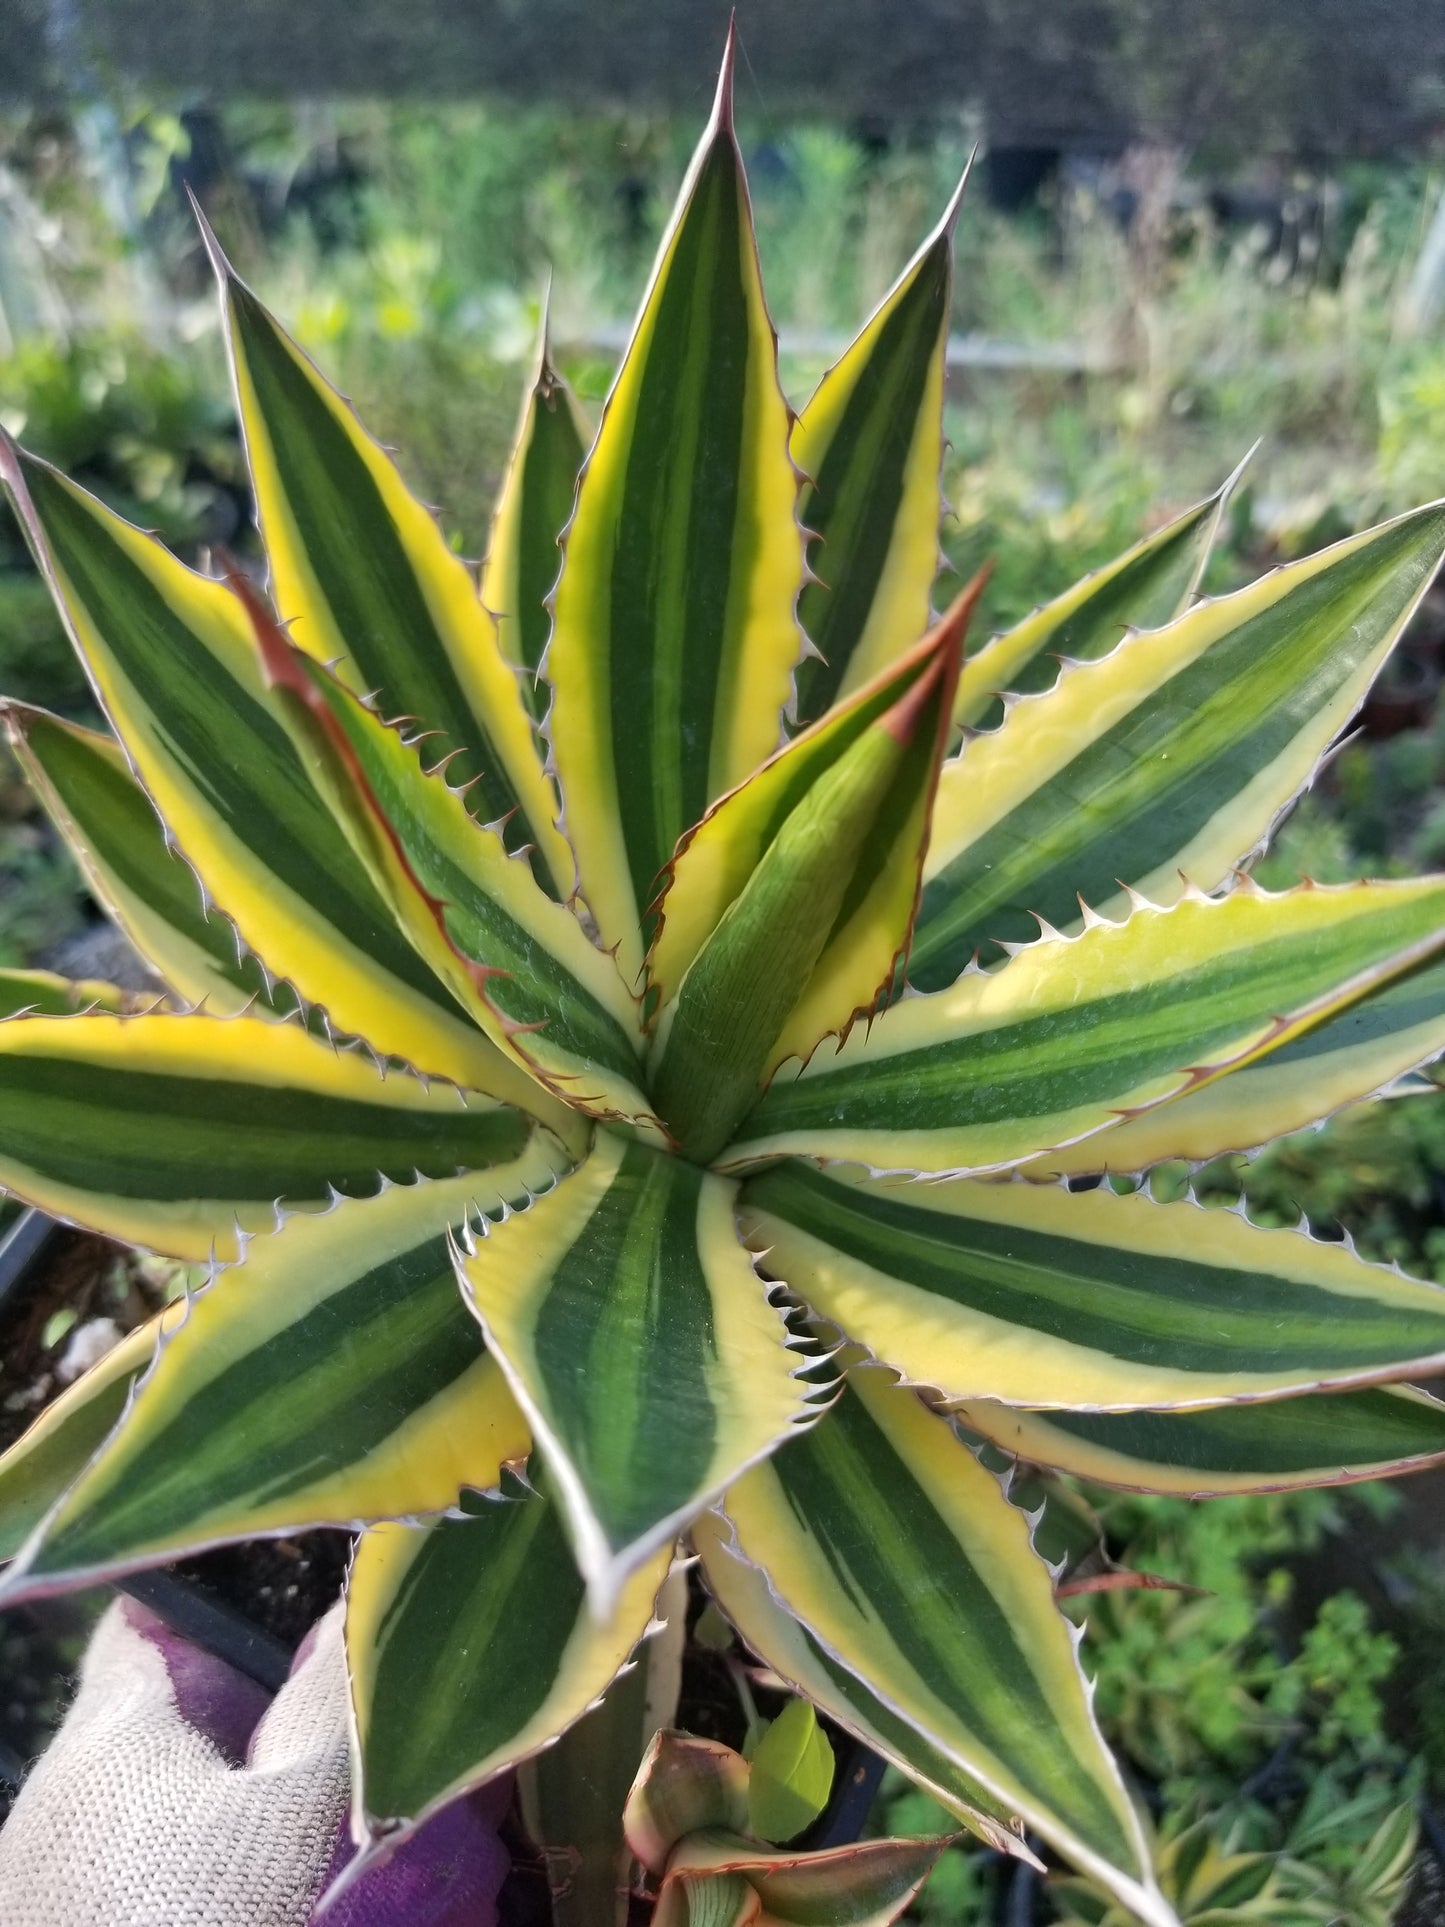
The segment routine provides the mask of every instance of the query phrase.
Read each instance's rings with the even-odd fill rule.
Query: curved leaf
[[[803,1625],[835,1663],[857,1677],[925,1742],[1022,1814],[1056,1848],[1131,1901],[1145,1920],[1170,1922],[1150,1879],[1141,1829],[1095,1722],[1072,1631],[1054,1605],[1051,1574],[1031,1546],[1028,1521],[942,1419],[876,1371],[856,1368],[830,1418],[733,1486],[723,1504],[732,1531],[710,1515],[694,1534],[709,1576],[731,1617],[739,1603],[728,1570],[739,1559],[761,1570],[776,1602]],[[744,1610],[734,1623],[765,1660],[771,1661],[767,1629]]]
[[[734,1235],[735,1185],[691,1164],[604,1132],[584,1165],[534,1208],[481,1226],[457,1265],[463,1291],[510,1381],[555,1479],[588,1584],[602,1611],[608,1610],[627,1574],[675,1537],[689,1517],[810,1414],[785,1324]]]
[[[798,602],[798,619],[817,652],[800,663],[796,679],[796,718],[805,725],[868,682],[930,625],[930,592],[937,573],[945,363],[951,300],[952,235],[967,173],[943,216],[840,360],[827,371],[792,428],[791,456],[807,480],[799,500],[799,518],[808,533],[809,576]]]
[[[496,1488],[504,1466],[525,1460],[530,1444],[527,1427],[494,1360],[487,1356],[456,1292],[445,1233],[476,1211],[497,1211],[524,1202],[555,1179],[550,1158],[535,1145],[517,1161],[489,1172],[389,1189],[376,1198],[343,1202],[324,1216],[291,1218],[276,1232],[252,1243],[243,1268],[223,1272],[198,1294],[162,1314],[160,1349],[124,1419],[12,1569],[7,1585],[28,1596],[150,1564],[209,1545],[261,1535],[440,1511],[455,1505],[463,1490]]]
[[[286,1016],[296,1011],[298,999],[284,984],[273,986],[260,962],[243,947],[232,924],[207,903],[195,871],[168,847],[154,806],[128,771],[123,752],[114,740],[38,710],[11,704],[4,710],[10,741],[32,786],[80,866],[91,889],[144,958],[179,996],[223,1016],[254,1008]]]
[[[626,981],[637,983],[643,956],[642,918],[678,839],[715,798],[741,781],[777,746],[801,641],[793,610],[802,579],[802,538],[795,519],[796,478],[788,454],[789,414],[777,382],[775,337],[764,305],[741,159],[732,124],[732,40],[712,116],[694,157],[581,482],[554,601],[555,627],[543,667],[555,690],[547,726],[563,790],[566,829],[577,855],[581,890],[607,948],[616,945]]]
[[[453,776],[476,783],[482,815],[496,821],[517,812],[560,889],[571,883],[571,859],[554,826],[556,806],[518,683],[499,650],[495,623],[482,604],[469,568],[450,548],[432,513],[409,492],[391,458],[362,427],[351,408],[232,270],[198,208],[201,233],[218,280],[241,423],[269,565],[271,594],[298,645],[319,661],[336,662],[357,693],[375,693],[386,714],[408,716],[438,735],[437,753],[457,752]]]
[[[534,1754],[582,1716],[611,1684],[647,1630],[673,1551],[658,1550],[623,1586],[611,1614],[600,1620],[593,1614],[569,1547],[560,1509],[543,1481],[525,1496],[479,1504],[474,1516],[415,1525],[382,1524],[364,1534],[348,1582],[346,1634],[356,1745],[353,1834],[371,1849],[392,1847],[440,1807]],[[375,1855],[364,1850],[342,1878],[348,1885]]]
[[[1202,1498],[1227,1493],[1279,1491],[1389,1477],[1419,1470],[1445,1460],[1445,1403],[1411,1387],[1393,1387],[1185,1412],[1110,1414],[1023,1411],[984,1400],[958,1406],[957,1417],[974,1431],[1018,1457],[1101,1484],[1137,1491]]]
[[[947,991],[904,999],[831,1054],[815,1056],[794,1079],[780,1072],[727,1153],[730,1164],[784,1152],[863,1163],[875,1169],[962,1175],[1004,1169],[1047,1149],[1068,1145],[1260,1058],[1438,953],[1445,941],[1445,878],[1265,893],[1252,886],[1220,901],[1192,895],[1167,910],[1143,904],[1121,925],[1094,920],[1076,939],[1051,935],[1021,950],[998,972],[970,971]]]
[[[247,1017],[97,1014],[59,1018],[23,1017],[0,1023],[0,1184],[32,1204],[104,1233],[187,1259],[237,1256],[246,1234],[274,1228],[278,1209],[323,1209],[335,1194],[369,1196],[385,1181],[485,1169],[521,1154],[529,1122],[515,1110],[394,1072],[386,1076],[367,1057],[339,1051],[297,1027]]]
[[[766,1171],[745,1186],[742,1227],[746,1239],[812,1308],[913,1383],[936,1388],[952,1400],[990,1398],[1033,1407],[1109,1410],[1210,1404],[1382,1380],[1440,1369],[1445,1357],[1445,1291],[1296,1232],[1258,1227],[1232,1212],[1111,1192],[958,1180],[903,1186],[840,1171],[824,1174],[795,1161]]]
[[[1066,667],[1051,690],[1013,704],[998,729],[974,738],[942,772],[908,977],[917,988],[933,991],[951,983],[980,948],[1033,936],[1039,919],[1064,929],[1078,923],[1081,900],[1108,918],[1128,913],[1127,885],[1161,906],[1178,900],[1189,883],[1211,891],[1259,847],[1287,805],[1310,783],[1325,752],[1355,711],[1428,587],[1445,551],[1445,503],[1405,516],[1273,573],[1235,595],[1196,607],[1164,630],[1130,636],[1103,659]]]
[[[521,694],[535,720],[542,720],[547,694],[539,676],[551,625],[549,600],[560,570],[560,537],[574,506],[578,478],[594,432],[570,387],[551,361],[544,318],[536,371],[525,397],[510,460],[494,514],[489,549],[481,580],[481,600],[496,622],[498,648],[519,675]]]
[[[156,994],[139,996],[110,983],[92,979],[70,980],[49,970],[0,970],[0,1020],[22,1015],[49,1016],[73,1016],[96,1010],[116,1012],[156,1003]]]
[[[405,939],[306,775],[265,686],[250,621],[231,588],[187,570],[159,545],[0,436],[0,467],[58,603],[134,771],[213,901],[231,918],[271,972],[290,981],[307,1002],[322,1005],[342,1029],[421,1069],[536,1107],[549,1101],[484,1038]]]
[[[684,1840],[673,1857],[658,1901],[661,1916],[674,1890],[681,1889],[691,1902],[701,1885],[743,1879],[757,1896],[763,1911],[755,1918],[782,1927],[889,1927],[919,1893],[947,1842],[939,1839],[868,1839],[821,1851],[791,1853],[775,1849],[759,1849],[747,1840],[718,1831]],[[700,1917],[694,1907],[679,1919],[696,1927]]]
[[[1048,686],[1057,671],[1049,656],[1083,661],[1109,653],[1128,628],[1157,628],[1183,614],[1199,585],[1230,493],[1254,450],[1249,452],[1219,491],[1141,541],[988,644],[964,667],[954,718],[960,725],[976,724],[1000,694]]]

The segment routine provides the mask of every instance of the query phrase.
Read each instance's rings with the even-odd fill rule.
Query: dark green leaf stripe
[[[467,1106],[442,1086],[433,1092],[396,1072],[385,1078],[364,1058],[340,1055],[299,1029],[261,1019],[95,1015],[70,1018],[20,1018],[0,1026],[0,1181],[23,1197],[101,1229],[189,1257],[234,1244],[237,1222],[254,1231],[273,1221],[273,1201],[315,1207],[333,1195],[370,1195],[384,1177],[400,1181],[484,1168],[518,1155],[529,1127],[519,1113],[478,1100]]]
[[[800,624],[821,654],[800,664],[796,675],[798,722],[812,722],[837,699],[878,598],[904,499],[924,401],[948,321],[951,281],[951,223],[933,238],[906,287],[885,317],[810,482],[799,499],[799,519],[811,534],[806,557],[816,579],[807,581],[797,606]],[[937,510],[935,433],[924,461],[933,456],[926,541],[936,547]],[[914,618],[920,635],[928,619],[927,581]],[[899,653],[916,637],[902,632],[894,639]],[[808,410],[800,423],[800,441],[807,441]]]
[[[406,942],[305,773],[282,725],[201,641],[52,470],[27,459],[24,472],[59,567],[105,628],[106,643],[140,703],[159,721],[173,750],[229,832],[293,895],[334,928],[340,943],[363,953],[389,975],[445,1009],[454,1009],[450,996]]]
[[[598,956],[570,915],[537,890],[524,859],[508,857],[495,833],[467,819],[466,808],[439,777],[425,773],[415,751],[318,665],[306,664],[305,672],[340,727],[391,833],[399,840],[416,881],[440,905],[448,934],[462,955],[497,975],[487,978],[486,998],[510,1025],[545,1027],[545,1043],[566,1052],[583,1067],[604,1067],[626,1081],[636,1080],[640,1068],[633,1036],[544,939],[549,926],[568,946],[580,969],[599,972]],[[518,920],[514,907],[531,902],[534,914],[529,928]],[[599,971],[616,980],[612,964],[602,963]],[[627,1003],[619,981],[614,982],[618,1003]]]
[[[483,1230],[459,1265],[463,1288],[532,1425],[566,1500],[583,1569],[600,1601],[610,1601],[622,1574],[672,1537],[690,1514],[808,1413],[785,1326],[735,1237],[735,1186],[680,1159],[602,1132],[586,1164],[530,1209]]]
[[[1445,963],[1437,962],[1422,967],[1397,980],[1272,1052],[1261,1071],[1325,1060],[1349,1049],[1384,1043],[1400,1035],[1440,1023],[1445,1016]]]
[[[1099,909],[1116,896],[1121,881],[1149,889],[1150,874],[1184,865],[1197,886],[1212,890],[1258,844],[1277,813],[1306,779],[1344,718],[1332,709],[1344,692],[1351,707],[1433,572],[1445,547],[1445,512],[1435,509],[1404,518],[1305,579],[1169,672],[1154,637],[1128,642],[1110,664],[1067,674],[1048,696],[1011,712],[995,737],[970,745],[946,778],[936,838],[943,848],[931,858],[910,958],[909,979],[922,990],[943,988],[991,941],[1019,942],[1037,933],[1036,915],[1064,929],[1077,922],[1079,898]],[[997,821],[953,853],[947,789],[958,784],[965,832],[971,791],[992,773],[1047,755],[1071,717],[1079,731],[1077,754],[1040,769],[1040,781]],[[1089,715],[1136,658],[1140,663],[1138,703],[1100,734],[1088,734]],[[1212,823],[1222,832],[1203,875],[1186,852]],[[1246,787],[1279,767],[1281,779],[1252,808],[1241,799]],[[1202,623],[1195,615],[1176,630],[1180,642]],[[1227,601],[1203,617],[1210,622],[1231,607]],[[1297,763],[1288,752],[1309,734]]]
[[[126,1422],[61,1506],[24,1566],[29,1590],[48,1577],[115,1571],[188,1547],[270,1531],[418,1513],[453,1504],[463,1485],[494,1486],[501,1462],[527,1452],[526,1428],[456,1291],[445,1234],[499,1178],[522,1196],[539,1171],[509,1167],[502,1173],[398,1190],[318,1218],[296,1219],[253,1247],[243,1271],[225,1272],[177,1318]]]
[[[1260,1388],[1405,1371],[1445,1351],[1445,1294],[1286,1232],[1268,1232],[1196,1206],[1038,1188],[956,1183],[938,1188],[851,1184],[792,1161],[764,1172],[744,1186],[745,1226],[798,1293],[880,1355],[926,1381],[957,1395],[1025,1401],[1031,1387],[1040,1405],[1176,1404],[1203,1400],[1237,1380]],[[952,1380],[961,1367],[944,1349],[945,1338],[966,1346],[970,1332],[994,1337],[967,1389]],[[929,1344],[940,1380],[927,1379]],[[1063,1344],[1072,1358],[1052,1352],[1045,1340]],[[964,1316],[950,1328],[949,1309]]]
[[[1216,494],[1189,510],[992,641],[964,668],[955,718],[972,725],[985,716],[998,693],[1036,691],[1050,687],[1058,675],[1058,657],[1088,661],[1110,652],[1130,627],[1145,629],[1161,626],[1182,613],[1203,572],[1224,505],[1244,466],[1243,461]]]
[[[182,996],[223,1015],[253,1004],[288,1015],[297,1009],[297,998],[285,984],[272,986],[256,957],[243,949],[229,920],[206,907],[200,883],[187,863],[168,848],[156,810],[129,772],[115,742],[37,710],[10,708],[8,716],[12,742],[99,897],[166,982]]]
[[[1126,1106],[1132,1094],[1228,1051],[1398,956],[1433,947],[1443,938],[1441,897],[1433,887],[1379,885],[1376,900],[1337,895],[1338,918],[1294,922],[1298,897],[1187,901],[1170,911],[1138,913],[1127,925],[1098,927],[1071,944],[1042,944],[1016,958],[998,979],[968,977],[938,996],[937,1022],[924,998],[898,1004],[834,1058],[817,1059],[796,1079],[777,1078],[739,1132],[739,1149],[791,1132],[945,1131]],[[1199,962],[1152,976],[1132,971],[1123,959],[1151,917],[1176,920],[1158,929],[1178,932],[1177,958],[1202,957]],[[1006,975],[1033,956],[1039,967],[1040,995],[1021,996],[1016,1011],[1007,1008]],[[1091,978],[1088,952],[1118,956],[1120,989],[1107,988],[1111,967]],[[1047,995],[1049,970],[1057,967],[1066,1002]],[[979,1012],[979,1021],[949,1022],[953,1009]],[[1237,922],[1241,933],[1225,949],[1227,926]]]
[[[268,312],[239,280],[227,278],[226,294],[238,348],[250,378],[295,534],[335,628],[345,642],[361,688],[377,691],[385,713],[409,715],[447,739],[433,747],[462,750],[451,767],[454,780],[475,780],[479,812],[494,821],[517,809],[519,799],[500,756],[461,684],[407,552],[371,469]],[[281,609],[282,617],[304,616],[305,610]]]
[[[347,1644],[359,1746],[358,1819],[367,1833],[406,1831],[447,1799],[534,1754],[580,1717],[614,1679],[647,1627],[672,1552],[662,1552],[626,1584],[613,1614],[599,1622],[591,1613],[546,1471],[533,1471],[535,1490],[521,1497],[477,1505],[472,1517],[441,1520],[425,1527],[381,1526],[361,1541],[348,1589]],[[481,1663],[505,1652],[506,1664]],[[476,1661],[458,1666],[459,1654]]]
[[[1216,1407],[1194,1412],[1082,1413],[1017,1413],[995,1404],[971,1403],[960,1412],[966,1424],[1019,1455],[1101,1483],[1199,1496],[1211,1493],[1289,1488],[1380,1476],[1433,1463],[1445,1455],[1445,1405],[1420,1393],[1388,1388]]]
[[[549,695],[538,677],[551,628],[549,600],[560,569],[559,539],[574,506],[577,479],[591,438],[574,395],[552,364],[544,331],[537,375],[527,394],[511,464],[494,518],[490,550],[482,580],[482,600],[498,621],[498,640],[504,656],[525,673],[521,679],[522,694],[535,721],[544,715]]]

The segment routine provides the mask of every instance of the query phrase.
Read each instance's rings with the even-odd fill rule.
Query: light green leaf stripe
[[[979,948],[1032,938],[1041,919],[1064,930],[1078,924],[1081,901],[1111,919],[1128,912],[1123,883],[1159,905],[1175,902],[1189,882],[1211,891],[1262,844],[1279,816],[1314,776],[1321,758],[1356,709],[1427,589],[1445,551],[1445,505],[1437,503],[1273,573],[1237,594],[1195,608],[1164,630],[1130,636],[1103,659],[1064,669],[1052,689],[1011,706],[999,728],[972,739],[942,773],[908,976],[918,989],[938,990],[954,980]]]
[[[0,435],[0,468],[60,608],[133,769],[215,904],[233,920],[271,974],[289,980],[308,1004],[324,1006],[340,1029],[424,1071],[535,1106],[541,1094],[479,1031],[404,938],[301,765],[265,683],[251,623],[233,589],[187,570],[159,545]]]
[[[394,1071],[385,1075],[365,1056],[340,1051],[295,1026],[256,1018],[96,1013],[71,1017],[20,1017],[0,1024],[0,1184],[34,1205],[108,1235],[191,1260],[235,1257],[245,1234],[274,1228],[277,1209],[322,1209],[334,1194],[370,1196],[386,1178],[400,1181],[488,1168],[521,1154],[529,1122],[514,1110]]]
[[[804,725],[865,684],[930,626],[930,591],[937,573],[945,361],[951,299],[952,233],[967,174],[945,213],[839,362],[828,370],[792,429],[792,457],[808,481],[799,500],[799,519],[810,534],[807,552],[810,575],[798,603],[799,621],[818,653],[799,664],[795,716]]]
[[[0,1458],[0,1562],[12,1559],[62,1494],[81,1473],[124,1411],[134,1381],[153,1359],[160,1321],[159,1315],[131,1332],[78,1380],[60,1393]]]
[[[1150,1882],[1142,1833],[1094,1718],[1071,1631],[1055,1609],[1051,1573],[1031,1547],[1028,1521],[946,1423],[876,1370],[856,1369],[826,1424],[806,1433],[731,1489],[724,1503],[739,1555],[762,1572],[778,1604],[808,1628],[824,1650],[940,1752],[1014,1808],[1053,1845],[1153,1922],[1172,1920]],[[698,1535],[710,1578],[724,1529],[708,1520]]]
[[[348,1583],[346,1637],[356,1738],[353,1830],[358,1840],[394,1842],[448,1801],[528,1758],[581,1717],[609,1686],[644,1635],[672,1557],[670,1546],[654,1554],[623,1586],[613,1611],[601,1621],[592,1614],[570,1547],[561,1511],[544,1473],[527,1496],[480,1505],[474,1516],[417,1526],[380,1525],[362,1537]],[[506,1664],[480,1664],[484,1656],[501,1654]],[[458,1665],[458,1655],[472,1655],[478,1663]]]
[[[114,740],[34,709],[9,704],[5,712],[9,739],[32,785],[81,868],[93,893],[159,976],[184,1000],[224,1017],[248,1009],[285,1015],[295,1013],[299,1000],[286,984],[271,985],[259,961],[244,949],[231,922],[207,905],[196,872],[168,847],[156,811],[127,768],[123,752]]]
[[[95,1009],[117,1012],[138,1006],[155,1006],[159,993],[137,996],[107,982],[92,979],[70,980],[52,972],[40,970],[0,970],[0,1020],[19,1015],[56,1016],[76,1015]]]
[[[1391,1387],[1183,1412],[1112,1414],[1023,1411],[984,1400],[958,1406],[957,1415],[969,1428],[1018,1457],[1097,1483],[1135,1491],[1193,1497],[1290,1490],[1395,1476],[1423,1469],[1445,1459],[1445,1403],[1413,1388]]]
[[[1260,1061],[1157,1109],[1122,1121],[1102,1134],[1022,1167],[1029,1178],[1111,1171],[1132,1174],[1172,1158],[1201,1163],[1229,1151],[1245,1150],[1315,1124],[1344,1106],[1383,1091],[1401,1077],[1445,1053],[1445,964],[1436,962],[1413,971],[1296,1038]]]
[[[404,715],[439,735],[433,746],[438,758],[454,750],[453,778],[476,783],[479,815],[497,821],[517,810],[559,890],[570,887],[573,865],[554,825],[556,806],[526,705],[466,563],[452,551],[431,511],[411,495],[391,458],[363,428],[350,408],[230,267],[199,211],[201,230],[219,284],[240,418],[269,565],[272,597],[298,645],[319,661],[337,661],[357,694],[375,693],[387,716]]]
[[[1047,1149],[1069,1144],[1261,1057],[1435,955],[1445,943],[1445,878],[1266,893],[1251,885],[1220,901],[1191,895],[1167,910],[1143,905],[1121,925],[1096,921],[1077,938],[1048,937],[1022,950],[998,972],[968,971],[950,990],[903,999],[833,1054],[815,1056],[796,1078],[780,1073],[726,1154],[730,1165],[783,1152],[859,1163],[874,1169],[961,1175],[1003,1169]]]
[[[273,628],[265,644],[274,682],[289,697],[292,728],[314,779],[409,938],[494,1042],[521,1070],[580,1108],[604,1117],[649,1118],[651,1106],[639,1087],[640,1027],[637,1004],[624,987],[613,960],[592,946],[572,912],[542,893],[524,856],[510,856],[497,832],[473,822],[462,794],[422,767],[413,747],[319,665],[289,647]],[[257,610],[258,631],[266,634],[264,612]]]
[[[593,438],[593,427],[574,394],[551,360],[544,317],[536,370],[524,402],[508,468],[494,513],[489,549],[481,580],[481,599],[496,621],[498,645],[505,660],[518,671],[521,694],[535,721],[542,720],[548,693],[539,676],[551,624],[549,601],[561,567],[560,537],[574,507],[578,476]]]
[[[789,1163],[766,1171],[745,1186],[741,1226],[746,1239],[812,1308],[911,1382],[936,1389],[952,1400],[990,1398],[1038,1408],[1109,1410],[1195,1406],[1388,1380],[1439,1369],[1445,1354],[1445,1292],[1295,1231],[1260,1228],[1232,1212],[1153,1202],[1147,1195],[957,1180],[931,1185],[903,1185]]]
[[[608,1611],[626,1575],[672,1539],[695,1511],[811,1415],[782,1314],[772,1304],[734,1230],[735,1185],[690,1163],[601,1132],[588,1162],[529,1210],[481,1226],[457,1264],[462,1289],[525,1412],[556,1480],[582,1568],[600,1611]]]
[[[1104,568],[1088,576],[981,649],[966,666],[960,685],[954,720],[965,726],[979,722],[1000,694],[1048,687],[1056,674],[1055,656],[1084,661],[1109,653],[1129,628],[1156,628],[1184,613],[1200,582],[1230,493],[1254,450],[1250,451],[1218,492],[1141,541]]]
[[[777,380],[775,337],[764,305],[741,159],[732,125],[730,51],[711,120],[695,155],[581,482],[554,602],[555,626],[544,666],[555,692],[546,728],[562,778],[565,826],[577,856],[582,895],[630,985],[639,982],[643,953],[642,920],[680,835],[776,748],[802,642],[793,611],[802,578],[802,538],[795,519],[797,480],[788,455],[790,420]]]
[[[555,1180],[551,1159],[534,1145],[520,1159],[491,1172],[391,1188],[375,1198],[344,1201],[324,1216],[296,1217],[251,1245],[244,1268],[223,1271],[197,1295],[163,1313],[160,1351],[123,1421],[11,1570],[8,1589],[30,1596],[163,1560],[187,1549],[271,1533],[435,1512],[454,1506],[463,1490],[497,1488],[503,1466],[524,1460],[531,1444],[525,1421],[457,1296],[445,1235],[474,1209],[494,1211],[522,1203]]]

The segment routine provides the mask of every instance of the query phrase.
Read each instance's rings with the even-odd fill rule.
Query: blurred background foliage
[[[389,444],[467,555],[480,555],[549,278],[551,327],[566,371],[593,408],[601,401],[695,131],[696,115],[468,104],[162,105],[91,103],[0,113],[0,422],[192,560],[217,542],[243,552],[255,541],[209,280],[182,188],[194,188],[235,260]],[[960,222],[948,412],[946,572],[993,560],[984,626],[1010,623],[1218,484],[1259,438],[1207,582],[1214,592],[1445,489],[1445,171],[1427,159],[1314,168],[1273,161],[1219,171],[1170,147],[1136,146],[1110,156],[997,152],[978,163]],[[1384,1923],[1409,1901],[1420,1922],[1445,1918],[1442,1891],[1422,1886],[1415,1843],[1445,1795],[1445,1552],[1423,1479],[1418,1497],[1375,1491],[1188,1504],[1085,1493],[1098,1561],[1166,1575],[1202,1592],[1124,1591],[1087,1601],[1100,1717],[1150,1803],[1185,1919]],[[742,128],[789,396],[800,401],[937,217],[978,134],[962,115],[908,127],[758,120]],[[1154,1173],[1153,1189],[1313,1228],[1445,1283],[1445,1097],[1426,1078],[1259,1158]],[[1445,606],[1429,600],[1364,718],[1258,869],[1268,885],[1445,866]],[[0,963],[90,969],[96,908],[7,765],[0,769]],[[95,712],[15,527],[0,521],[0,689],[84,719]],[[1041,1886],[982,1852],[952,1849],[918,1907],[922,1923],[1104,1919],[1086,1892]],[[925,1833],[941,1823],[926,1799],[889,1780],[878,1823]]]

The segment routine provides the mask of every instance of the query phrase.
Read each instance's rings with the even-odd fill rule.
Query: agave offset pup
[[[1419,509],[1211,603],[1194,597],[1223,497],[1183,516],[959,666],[973,589],[933,622],[953,206],[799,416],[782,398],[730,106],[730,60],[596,434],[543,352],[479,585],[340,398],[212,247],[269,571],[268,589],[194,573],[45,465],[7,444],[4,477],[115,733],[112,740],[12,705],[13,742],[96,891],[169,989],[139,1011],[106,988],[11,977],[0,1038],[0,1184],[67,1220],[214,1268],[214,1280],[70,1389],[0,1465],[6,1602],[91,1581],[221,1542],[327,1524],[363,1527],[348,1586],[357,1837],[374,1855],[455,1796],[543,1749],[605,1694],[643,1638],[680,1543],[757,1659],[988,1836],[1023,1854],[1025,1826],[1145,1922],[1172,1920],[1031,1527],[974,1446],[1138,1490],[1206,1495],[1376,1476],[1445,1457],[1445,1408],[1396,1382],[1445,1366],[1445,1295],[1334,1243],[1077,1179],[1253,1147],[1377,1090],[1445,1048],[1445,877],[1265,893],[1246,871],[1376,676],[1445,551],[1445,505]]]

